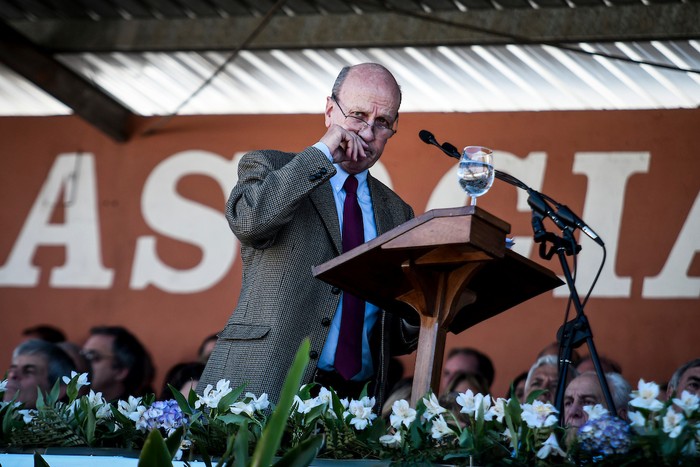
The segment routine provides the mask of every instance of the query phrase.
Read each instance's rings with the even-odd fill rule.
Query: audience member
[[[588,419],[588,414],[583,407],[601,404],[608,408],[599,379],[595,372],[585,372],[574,378],[566,387],[564,401],[564,419],[570,438]],[[627,420],[628,404],[630,400],[631,386],[619,373],[606,373],[605,376],[617,417]]]
[[[546,391],[536,398],[543,402],[554,403],[558,381],[559,370],[558,367],[558,357],[553,355],[546,355],[537,359],[529,370],[525,385],[525,395],[526,399],[534,390],[544,390]],[[578,374],[575,368],[570,367],[567,376],[567,380],[569,381]]]
[[[488,382],[484,376],[478,373],[462,372],[458,372],[450,382],[443,392],[443,394],[456,393],[454,394],[465,393],[469,390],[471,390],[473,394],[482,394],[487,395],[489,392]]]
[[[16,397],[16,401],[23,403],[25,409],[36,408],[36,404],[39,390],[47,394],[56,382],[64,376],[70,376],[71,372],[75,370],[74,364],[68,355],[60,348],[56,344],[38,339],[30,339],[19,345],[13,352],[12,363],[8,371],[8,379],[3,399],[6,403]],[[65,385],[61,380],[61,396],[65,395]]]
[[[604,373],[615,373],[622,374],[622,370],[620,364],[613,360],[607,357],[603,356],[599,356],[599,362]],[[591,371],[595,373],[595,369],[591,355],[587,355],[576,365],[576,369],[580,375],[581,374]]]
[[[62,342],[66,340],[65,335],[60,329],[50,325],[38,325],[36,326],[30,327],[23,330],[22,335],[27,339],[39,339],[47,342],[56,343]]]
[[[91,335],[84,344],[82,353],[91,365],[91,388],[96,392],[102,392],[104,398],[110,401],[125,399],[130,395],[139,396],[154,392],[151,386],[154,375],[154,369],[150,355],[144,347],[135,336],[123,327],[115,326],[102,326],[91,329]]]
[[[189,396],[190,389],[195,390],[205,366],[205,364],[198,362],[187,362],[185,363],[179,363],[173,366],[168,372],[165,377],[160,400],[166,400],[174,398],[173,392],[169,386],[170,385],[178,389],[180,393],[186,397]]]
[[[211,334],[204,339],[201,344],[198,350],[198,361],[206,365],[207,362],[216,344],[218,338],[218,334]]]
[[[440,384],[441,392],[446,388],[458,373],[463,372],[480,374],[485,378],[488,386],[487,392],[489,392],[494,380],[495,372],[491,359],[486,355],[476,349],[464,347],[454,348],[449,352],[442,371],[442,375]]]
[[[515,396],[521,404],[525,402],[525,385],[528,373],[529,372],[522,372],[513,379],[507,390],[505,399],[509,399],[514,396]]]
[[[668,397],[679,396],[685,391],[700,396],[700,358],[685,363],[676,370],[669,381],[666,392]]]

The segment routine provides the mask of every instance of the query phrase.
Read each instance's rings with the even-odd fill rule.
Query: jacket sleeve
[[[273,242],[276,234],[293,216],[300,202],[314,190],[333,176],[336,171],[333,165],[321,151],[313,147],[309,147],[299,153],[286,153],[278,151],[254,151],[247,154],[242,158],[238,169],[239,179],[232,191],[225,208],[226,217],[232,230],[241,243],[257,248],[264,248]]]

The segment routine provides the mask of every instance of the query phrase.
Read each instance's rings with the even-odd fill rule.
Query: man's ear
[[[331,97],[329,97],[331,96],[327,97],[326,105],[324,115],[326,129],[330,127],[332,123],[331,116],[335,104]]]

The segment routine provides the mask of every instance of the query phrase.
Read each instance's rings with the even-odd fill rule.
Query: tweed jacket
[[[268,150],[245,154],[239,165],[239,181],[232,191],[226,206],[226,216],[235,235],[240,240],[243,271],[241,291],[237,305],[225,328],[218,334],[219,338],[198,385],[199,391],[223,378],[230,380],[232,388],[246,382],[246,390],[258,396],[264,392],[276,404],[284,380],[299,346],[306,336],[311,340],[310,363],[303,377],[303,383],[311,382],[340,298],[338,289],[312,276],[312,267],[323,263],[339,255],[342,250],[341,233],[331,186],[328,181],[337,171],[321,150],[309,146],[299,154]],[[383,309],[372,336],[375,374],[374,394],[380,406],[385,397],[384,390],[389,355],[411,352],[417,344],[417,330]],[[388,231],[413,217],[413,209],[387,187],[369,175],[368,180],[378,234]]]

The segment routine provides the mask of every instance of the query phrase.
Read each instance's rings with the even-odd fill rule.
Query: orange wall
[[[153,237],[157,262],[180,272],[194,271],[218,252],[237,251],[236,239],[226,229],[221,212],[229,185],[235,182],[234,154],[256,148],[300,149],[318,140],[324,128],[321,115],[289,116],[204,116],[175,118],[155,133],[144,137],[143,130],[158,119],[142,120],[137,135],[124,145],[113,142],[76,117],[0,118],[0,144],[3,169],[0,173],[0,311],[0,366],[6,368],[23,329],[42,322],[62,327],[72,341],[82,343],[93,325],[120,324],[132,329],[155,356],[159,379],[176,362],[192,359],[203,337],[223,327],[239,294],[241,270],[237,254],[216,280],[203,280],[202,289],[178,294],[153,284],[140,288],[133,286],[137,261],[137,243]],[[663,382],[681,362],[700,356],[700,284],[700,207],[697,202],[700,183],[699,110],[666,111],[548,112],[465,114],[405,114],[381,161],[396,191],[421,214],[434,194],[441,208],[465,204],[455,180],[440,184],[441,177],[454,173],[456,162],[418,140],[418,130],[425,128],[455,145],[482,144],[497,150],[497,168],[510,172],[537,188],[536,181],[541,176],[540,190],[577,211],[605,240],[609,248],[604,294],[594,293],[586,308],[598,351],[621,362],[624,375],[634,384],[639,377]],[[547,293],[449,339],[447,346],[472,345],[491,355],[497,369],[495,392],[502,395],[510,379],[530,365],[539,349],[551,342],[564,318],[566,298]],[[478,205],[511,224],[522,247],[531,235],[529,211],[518,207],[516,189],[498,182]],[[58,274],[67,261],[75,265],[81,245],[65,246],[71,239],[51,240],[55,232],[88,232],[87,238],[97,241],[99,267],[102,285],[77,285],[71,273]],[[57,191],[46,186],[61,154],[82,154],[72,172],[78,184],[64,180]],[[644,289],[668,262],[681,274],[660,296]],[[579,263],[591,272],[601,259],[601,250],[585,238]],[[535,248],[528,256],[560,274],[559,262],[539,259]],[[49,208],[51,220],[30,224],[30,213],[42,211]],[[22,243],[30,245],[27,261],[10,262]],[[72,213],[76,205],[94,209],[95,217],[87,220]],[[578,289],[583,296],[591,283],[582,270]],[[29,278],[30,262],[39,274],[35,280]],[[176,281],[199,281],[180,273]],[[174,201],[191,200],[192,205],[178,205]],[[196,237],[206,230],[212,237]],[[544,161],[539,172],[536,160]]]

